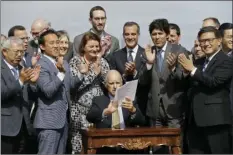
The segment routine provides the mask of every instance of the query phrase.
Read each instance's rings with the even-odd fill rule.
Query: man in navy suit
[[[36,84],[38,84],[32,89],[36,89],[38,96],[38,107],[36,111],[33,127],[37,129],[39,146],[38,151],[39,154],[61,154],[65,153],[67,137],[68,133],[67,114],[68,107],[70,99],[70,86],[77,87],[80,82],[79,77],[73,77],[71,80],[70,73],[68,63],[65,61],[63,61],[63,57],[59,57],[58,43],[58,36],[54,30],[50,29],[40,35],[39,42],[40,47],[42,52],[42,56],[38,62],[41,66],[41,70],[39,78]]]
[[[8,154],[27,153],[25,148],[27,144],[28,136],[32,134],[33,130],[32,131],[32,126],[30,122],[29,111],[29,106],[28,98],[24,97],[28,95],[29,91],[27,83],[35,83],[39,76],[40,68],[38,65],[34,69],[30,68],[21,67],[20,63],[24,54],[23,41],[16,37],[10,37],[5,41],[3,43],[2,48],[1,71],[1,149],[2,147],[1,153]]]

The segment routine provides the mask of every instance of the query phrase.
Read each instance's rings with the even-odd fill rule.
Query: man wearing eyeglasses
[[[198,38],[201,47],[203,51],[206,55],[206,57],[198,59],[194,65],[192,59],[186,58],[182,53],[178,57],[178,61],[182,66],[186,72],[190,74],[190,87],[188,92],[189,108],[187,112],[187,123],[188,152],[190,154],[230,154],[232,145],[231,141],[232,119],[232,115],[230,105],[229,86],[231,82],[232,76],[232,69],[233,63],[230,57],[223,53],[221,49],[221,35],[219,31],[215,28],[210,26],[211,27],[205,27],[200,30],[198,34]]]
[[[17,37],[21,39],[22,39],[23,43],[24,56],[23,57],[21,65],[25,67],[30,67],[35,66],[35,63],[36,65],[38,59],[38,55],[31,53],[30,54],[28,50],[27,52],[28,47],[28,43],[29,39],[27,32],[24,26],[18,25],[14,26],[8,31],[8,37],[13,37],[11,36]]]
[[[94,6],[90,11],[90,16],[89,20],[92,26],[92,27],[89,31],[96,34],[101,38],[102,56],[108,60],[109,62],[112,52],[113,52],[119,49],[119,40],[115,37],[105,32],[104,27],[105,29],[106,19],[107,19],[106,15],[106,11],[100,6]],[[79,49],[80,43],[84,34],[84,33],[79,35],[74,38],[73,47],[73,56],[79,54]]]

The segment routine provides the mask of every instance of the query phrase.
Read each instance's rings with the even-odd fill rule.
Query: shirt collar
[[[166,52],[165,51],[167,47],[168,42],[166,41],[165,45],[162,47],[162,52]],[[160,49],[159,50],[156,46],[156,50],[159,51]]]
[[[108,95],[111,101],[112,100],[114,99],[114,95],[113,97],[109,92]]]
[[[10,70],[14,69],[18,69],[18,67],[15,67],[10,64],[4,59],[4,61],[10,69]]]
[[[100,33],[100,38],[104,37],[105,35],[105,31],[102,31],[101,35]],[[95,34],[97,33],[93,30],[93,29],[92,27],[90,30],[90,31]]]
[[[44,56],[45,57],[49,59],[53,64],[56,64],[56,60],[53,58],[45,54],[43,54]]]
[[[130,51],[134,51],[131,53],[137,53],[139,46],[137,45],[132,49],[131,49],[127,47],[126,46],[127,52],[128,53]]]
[[[209,57],[206,57],[207,60],[208,58],[209,63],[213,58],[221,49],[220,47],[219,50],[215,53]]]

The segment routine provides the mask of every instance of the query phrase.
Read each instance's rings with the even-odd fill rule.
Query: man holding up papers
[[[114,100],[118,98],[121,99],[121,97],[120,96],[116,98],[115,99],[116,90],[122,86],[122,80],[121,76],[119,72],[115,70],[110,70],[107,75],[105,82],[105,85],[107,90],[106,95],[96,97],[93,99],[93,103],[91,108],[88,114],[87,115],[87,120],[90,122],[95,124],[97,129],[98,128],[107,128],[122,129],[126,126],[142,125],[144,122],[144,116],[143,116],[138,108],[137,104],[133,103],[132,99],[135,98],[131,96],[129,97],[125,96],[123,100]],[[131,90],[130,94],[132,94],[133,90]],[[126,90],[128,89],[122,89],[122,91]],[[136,92],[136,88],[135,86],[135,90]],[[120,92],[117,94],[121,94]],[[127,94],[127,92],[124,93]],[[129,84],[131,83],[126,83]]]

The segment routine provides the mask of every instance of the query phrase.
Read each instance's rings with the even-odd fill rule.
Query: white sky
[[[88,30],[91,26],[88,20],[89,16],[89,10],[94,6],[99,5],[105,8],[107,15],[107,22],[106,31],[115,36],[120,40],[120,44],[123,45],[122,34],[122,28],[125,22],[130,21],[135,21],[141,26],[141,34],[139,42],[140,45],[144,46],[148,43],[151,43],[148,30],[148,26],[153,19],[160,18],[167,18],[169,22],[177,23],[180,26],[182,35],[181,44],[189,50],[191,49],[195,38],[204,18],[209,17],[217,17],[221,23],[226,22],[232,22],[232,1],[165,1],[106,1],[63,1],[1,1],[1,33],[7,35],[9,28],[15,25],[22,25],[26,27],[29,34],[31,24],[34,19],[41,17],[51,22],[53,28],[57,30],[62,29],[67,30],[72,40],[75,36]]]

